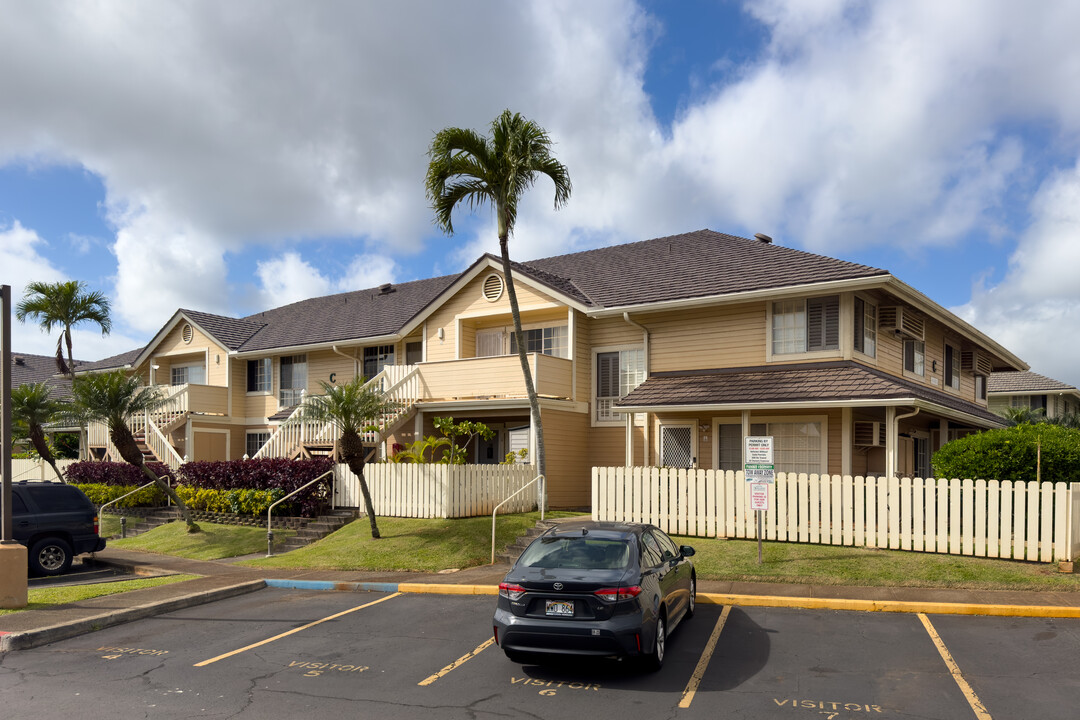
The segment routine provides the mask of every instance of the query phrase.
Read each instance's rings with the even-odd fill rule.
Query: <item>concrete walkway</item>
[[[202,561],[109,548],[96,556],[96,561],[143,574],[192,574],[202,576],[183,582],[95,598],[66,605],[25,611],[0,616],[0,652],[35,647],[103,628],[261,589],[269,584],[279,587],[494,595],[509,566],[505,564],[486,565],[450,573],[429,573],[258,569],[233,565],[231,561]],[[1033,592],[796,585],[716,581],[700,581],[697,600],[702,603],[843,610],[1052,617],[1080,617],[1080,593]]]

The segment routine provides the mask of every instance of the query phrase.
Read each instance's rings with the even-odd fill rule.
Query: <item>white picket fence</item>
[[[770,487],[769,510],[762,513],[762,538],[768,540],[895,549],[1047,562],[1080,559],[1080,484],[944,479],[876,478],[778,473],[775,484]],[[742,472],[646,467],[595,467],[592,473],[592,515],[595,520],[651,523],[672,534],[705,537],[757,538],[756,519]]]
[[[12,481],[54,481],[58,479],[51,466],[42,459],[12,459]],[[73,459],[60,459],[56,462],[61,472],[65,472],[67,467],[78,461]]]
[[[375,512],[379,516],[429,518],[454,518],[490,515],[498,504],[522,488],[536,476],[535,468],[528,465],[457,465],[394,463],[372,463],[365,466],[364,473],[371,494]],[[335,506],[365,508],[358,480],[346,464],[338,464],[335,471]],[[500,513],[530,512],[538,507],[537,485],[533,485],[501,508]]]

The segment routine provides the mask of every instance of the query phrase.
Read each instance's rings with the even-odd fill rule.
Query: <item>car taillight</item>
[[[636,586],[630,586],[615,588],[606,588],[595,591],[595,595],[601,599],[609,602],[632,599],[642,592],[642,587]]]
[[[499,592],[500,596],[505,597],[512,601],[516,601],[525,595],[526,591],[524,588],[519,585],[504,582],[499,584]]]
[[[93,521],[94,529],[94,533],[95,535],[100,534],[99,531],[99,518],[98,516],[94,516]]]

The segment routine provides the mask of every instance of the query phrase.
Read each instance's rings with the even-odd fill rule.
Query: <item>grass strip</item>
[[[150,578],[72,586],[33,588],[28,591],[28,606],[18,609],[0,609],[0,615],[4,615],[71,603],[98,597],[170,584],[193,579],[200,576],[187,574]]]
[[[202,532],[188,534],[184,522],[169,522],[140,535],[120,540],[109,540],[109,547],[169,555],[200,560],[213,560],[267,552],[266,528],[228,525],[205,522],[198,523]],[[275,544],[295,535],[295,531],[274,529]]]

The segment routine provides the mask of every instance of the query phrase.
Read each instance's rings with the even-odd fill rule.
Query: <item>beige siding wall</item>
[[[172,366],[197,363],[206,365],[208,385],[228,386],[227,367],[227,350],[211,338],[192,325],[192,341],[186,344],[183,339],[183,329],[188,323],[181,321],[161,341],[155,348],[145,368],[139,368],[140,372],[146,372],[149,365],[156,364],[160,367],[154,371],[155,383],[167,386],[170,382],[170,370]]]
[[[626,462],[625,453],[625,426],[618,427],[590,427],[587,436],[590,461],[593,466],[625,466]],[[632,433],[634,448],[633,462],[635,465],[644,463],[643,449],[644,445],[644,427],[635,427]]]
[[[765,363],[766,333],[766,318],[765,303],[758,302],[731,306],[693,309],[634,317],[650,330],[650,372],[752,366]]]
[[[588,436],[589,424],[587,414],[543,409],[542,414],[546,452],[548,500],[549,507],[553,509],[587,507],[591,506],[591,468],[593,464],[592,449],[584,439]]]
[[[591,366],[592,362],[591,347],[591,333],[592,323],[581,313],[574,310],[574,328],[575,342],[574,346],[576,390],[574,400],[581,402],[588,402],[592,412],[591,387]]]

